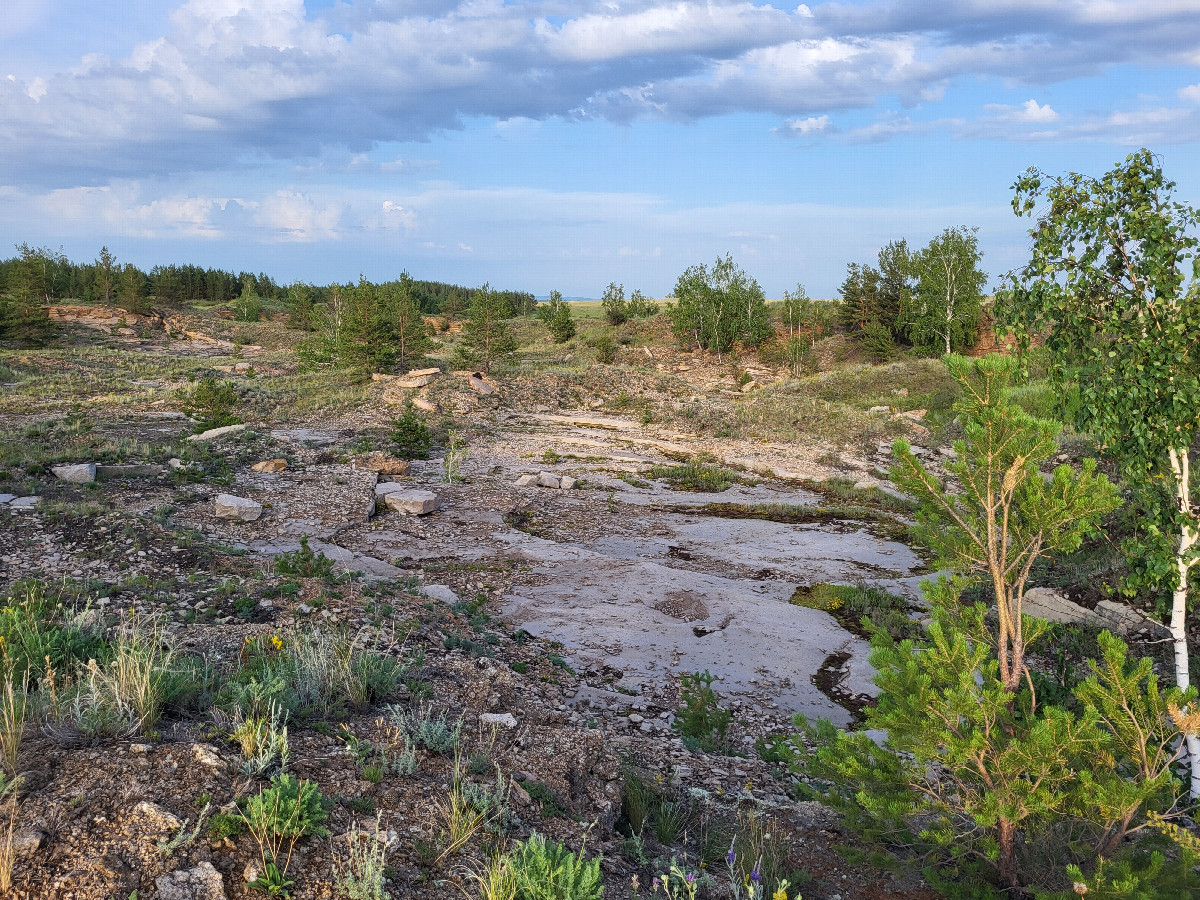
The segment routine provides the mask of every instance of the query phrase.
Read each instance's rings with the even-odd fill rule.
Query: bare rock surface
[[[211,440],[245,431],[247,427],[244,423],[209,429],[198,434],[192,435],[186,438],[189,442],[198,442]]]
[[[275,458],[258,462],[251,466],[251,470],[256,473],[263,474],[272,474],[284,471],[287,467],[287,460],[282,458]]]
[[[190,869],[181,869],[155,878],[155,886],[158,891],[160,900],[225,900],[226,896],[222,876],[210,862],[202,862]]]

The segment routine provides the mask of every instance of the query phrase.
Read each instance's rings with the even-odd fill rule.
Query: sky
[[[986,0],[780,3],[672,0],[192,0],[182,1],[6,0],[0,23],[0,258],[24,241],[90,262],[106,244],[121,263],[186,263],[268,273],[282,283],[391,279],[405,269],[417,278],[598,298],[609,281],[665,297],[686,267],[729,253],[774,298],[802,283],[811,297],[834,297],[849,261],[871,262],[882,245],[899,237],[918,247],[949,226],[976,227],[991,285],[1027,258],[1029,220],[1013,216],[1011,185],[1026,168],[1101,175],[1143,145],[1157,152],[1181,199],[1200,205],[1200,0]]]

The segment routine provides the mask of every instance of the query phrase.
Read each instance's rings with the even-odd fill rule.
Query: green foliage
[[[901,314],[907,336],[914,346],[932,348],[948,353],[973,346],[977,339],[983,292],[988,277],[978,266],[982,255],[978,247],[977,228],[953,227],[946,229],[911,259],[911,270],[918,280],[917,291]]]
[[[601,302],[606,322],[611,325],[621,325],[630,317],[629,305],[625,297],[624,286],[613,283],[609,283],[603,294]]]
[[[871,319],[866,323],[859,336],[860,344],[876,363],[886,362],[895,353],[895,344],[891,330],[877,319]]]
[[[674,465],[665,465],[657,464],[651,467],[649,474],[651,478],[666,480],[676,489],[701,492],[722,492],[732,484],[741,481],[737,474],[714,464],[699,462]]]
[[[244,832],[246,828],[246,821],[239,813],[231,812],[216,812],[208,821],[206,834],[215,841],[219,841],[236,836]]]
[[[953,884],[962,896],[990,896],[990,882],[1014,890],[1028,879],[1021,857],[1066,833],[1084,834],[1073,852],[1088,847],[1095,858],[1110,858],[1147,814],[1177,810],[1179,784],[1173,776],[1182,712],[1195,693],[1160,689],[1149,659],[1130,662],[1125,644],[1105,631],[1098,638],[1099,657],[1087,678],[1071,685],[1072,704],[1059,706],[1035,695],[1024,656],[1045,632],[1047,623],[1021,616],[1021,600],[1031,564],[1045,553],[1073,550],[1115,500],[1113,488],[1086,463],[1079,474],[1062,465],[1048,482],[1039,476],[1036,464],[1054,452],[1057,427],[1014,408],[1005,397],[1013,362],[995,356],[972,363],[952,356],[948,363],[964,389],[957,407],[966,434],[949,469],[962,488],[949,496],[900,441],[892,481],[920,501],[915,534],[937,554],[939,566],[984,579],[992,588],[998,611],[961,602],[964,577],[924,584],[933,619],[926,637],[897,641],[884,630],[875,631],[870,659],[880,691],[877,705],[866,710],[866,727],[887,733],[882,746],[864,732],[845,734],[824,723],[812,725],[799,718],[803,733],[785,746],[809,777],[829,786],[828,800],[846,811],[849,824],[869,838],[912,847],[935,861],[930,883]]]
[[[327,811],[317,785],[311,781],[284,773],[272,778],[270,785],[246,800],[242,816],[250,832],[293,842],[306,836],[327,837],[330,833],[323,823],[327,820]]]
[[[550,319],[548,324],[551,335],[555,343],[564,343],[576,335],[576,325],[571,315],[569,306],[564,302],[560,302],[556,311]]]
[[[79,615],[47,593],[45,585],[35,580],[16,583],[0,611],[0,642],[15,680],[22,681],[27,675],[31,685],[37,687],[51,670],[59,677],[73,677],[90,658],[106,663],[111,651],[99,630],[84,626]]]
[[[334,561],[321,552],[314,552],[308,544],[307,536],[301,536],[300,546],[297,550],[281,553],[274,558],[276,574],[306,578],[331,576],[334,569]]]
[[[253,284],[246,282],[239,296],[230,301],[229,306],[235,320],[241,322],[251,323],[261,320],[263,308],[262,300],[255,293]]]
[[[486,282],[474,295],[469,309],[465,326],[457,351],[462,362],[472,367],[479,367],[486,373],[490,372],[493,365],[506,362],[515,354],[518,346],[506,320],[512,314],[508,304],[502,296],[492,291]]]
[[[1097,179],[1075,173],[1056,178],[1031,168],[1014,185],[1013,209],[1019,216],[1033,213],[1039,201],[1049,201],[1036,220],[1030,263],[1010,275],[994,306],[997,322],[1013,330],[1021,346],[1028,348],[1032,335],[1044,335],[1053,379],[1078,391],[1075,425],[1105,446],[1145,509],[1136,537],[1124,547],[1131,567],[1125,590],[1174,593],[1177,612],[1182,616],[1190,572],[1200,563],[1200,512],[1191,497],[1190,471],[1200,430],[1200,272],[1196,267],[1200,210],[1173,200],[1174,183],[1167,180],[1155,156],[1143,148]],[[1186,659],[1176,666],[1186,672]]]
[[[285,298],[289,316],[288,324],[293,328],[305,331],[312,331],[316,326],[317,319],[314,301],[314,290],[312,286],[295,281],[288,289]]]
[[[328,302],[316,312],[316,328],[312,336],[301,343],[297,353],[308,366],[327,366],[374,372],[385,371],[393,368],[408,369],[424,357],[431,344],[415,294],[414,283],[405,271],[398,281],[376,284],[361,277],[357,285],[333,286]]]
[[[774,335],[761,286],[733,262],[731,255],[727,254],[724,258],[718,258],[711,270],[703,265],[692,266],[678,278],[674,291],[676,302],[669,310],[673,331],[677,339],[689,346],[693,344],[720,355],[732,349],[735,342],[756,347]]]
[[[516,882],[516,900],[602,900],[603,886],[599,857],[587,860],[555,841],[550,841],[535,832],[530,838],[517,846],[510,857],[510,866]]]
[[[649,319],[658,313],[658,305],[654,300],[646,297],[640,289],[635,289],[630,296],[627,307],[629,318],[634,319]]]
[[[189,391],[182,387],[175,396],[181,401],[180,407],[183,412],[195,421],[193,428],[196,433],[211,429],[240,423],[245,421],[235,413],[243,400],[233,383],[220,381],[214,375],[206,375]]]
[[[54,334],[54,328],[42,303],[50,302],[52,291],[52,271],[63,257],[48,248],[34,248],[25,243],[17,246],[20,256],[11,267],[7,281],[0,291],[0,339],[37,346],[44,343]]]
[[[418,459],[427,459],[433,443],[433,433],[422,417],[410,403],[401,415],[393,421],[389,436],[395,452],[400,458],[409,460]]]
[[[1056,452],[1060,425],[1033,418],[1007,400],[1007,387],[1016,364],[1010,357],[990,356],[977,360],[947,356],[948,367],[964,391],[955,408],[963,424],[965,438],[955,442],[956,458],[945,467],[963,488],[952,495],[928,472],[903,439],[895,443],[892,479],[900,490],[920,501],[913,537],[935,553],[937,565],[983,577],[993,586],[998,609],[999,666],[1006,689],[1014,691],[1024,675],[1023,649],[1027,641],[1021,614],[1022,600],[1032,564],[1041,556],[1075,550],[1104,514],[1119,505],[1115,489],[1103,475],[1096,475],[1094,460],[1085,460],[1078,474],[1065,465],[1057,467],[1048,481],[1042,478],[1037,467]]]
[[[597,361],[603,364],[611,364],[615,361],[617,348],[616,344],[611,335],[603,334],[591,341],[591,345],[595,351]]]
[[[732,719],[732,712],[720,706],[719,698],[711,686],[717,678],[706,670],[690,674],[681,672],[681,698],[685,706],[676,712],[674,727],[683,737],[694,739],[703,750],[716,750],[725,746],[728,727]]]

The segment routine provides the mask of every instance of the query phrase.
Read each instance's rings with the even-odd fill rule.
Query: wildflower
[[[756,886],[761,884],[762,878],[760,871],[761,863],[761,856],[755,864],[749,876],[751,882],[753,882]]]
[[[696,879],[696,875],[693,873],[688,873],[685,877],[686,883],[690,885],[695,883]]]
[[[632,889],[635,894],[639,891],[639,880],[637,874],[634,874],[631,879],[631,885]]]
[[[733,866],[736,860],[736,854],[734,846],[736,838],[730,842],[731,843],[726,859],[727,864],[731,867]]]
[[[1076,881],[1073,885],[1073,889],[1076,894],[1081,896],[1086,894],[1088,891],[1087,885]]]

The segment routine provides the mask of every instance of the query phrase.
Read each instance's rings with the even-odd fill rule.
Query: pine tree
[[[490,372],[493,365],[510,359],[517,349],[516,341],[511,333],[506,320],[509,312],[508,305],[504,298],[491,290],[489,284],[485,284],[474,293],[465,327],[457,352],[461,360],[470,367],[479,367],[486,373]]]

